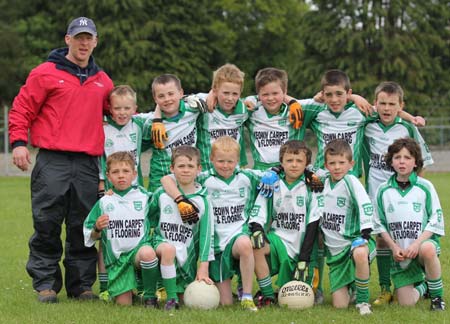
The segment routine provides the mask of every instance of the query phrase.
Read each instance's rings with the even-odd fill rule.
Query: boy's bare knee
[[[356,263],[367,262],[368,262],[368,250],[366,246],[362,246],[355,248],[352,253],[353,253],[353,258]]]
[[[142,246],[139,252],[140,258],[143,261],[151,261],[155,259],[156,258],[156,254],[154,250],[149,246]]]
[[[420,246],[419,253],[420,257],[426,260],[428,259],[432,259],[437,256],[437,254],[436,249],[434,244],[430,242],[425,242]]]

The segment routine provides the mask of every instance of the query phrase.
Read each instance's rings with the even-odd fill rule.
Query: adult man
[[[31,179],[31,191],[34,232],[29,241],[30,254],[26,268],[33,280],[33,287],[38,293],[38,300],[47,303],[57,303],[57,293],[62,289],[62,276],[59,264],[63,249],[60,237],[63,220],[66,226],[65,259],[65,284],[68,297],[80,299],[92,299],[96,298],[91,289],[96,277],[96,261],[97,255],[95,247],[85,248],[82,229],[84,220],[95,202],[98,185],[98,170],[97,157],[103,153],[104,137],[102,123],[103,110],[107,105],[107,96],[113,85],[111,79],[95,63],[91,55],[97,44],[97,33],[95,24],[90,18],[80,17],[73,20],[68,27],[65,37],[66,48],[55,49],[51,52],[46,62],[41,64],[31,71],[24,85],[15,99],[9,115],[9,130],[10,140],[13,150],[13,162],[19,169],[26,171],[31,163],[30,154],[26,146],[30,129],[31,144],[39,149]]]

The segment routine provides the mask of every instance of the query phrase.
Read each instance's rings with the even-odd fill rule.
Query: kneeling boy
[[[290,140],[280,147],[279,158],[284,171],[281,175],[280,190],[275,192],[269,200],[259,195],[252,211],[252,216],[249,221],[249,226],[252,233],[251,238],[254,249],[255,265],[255,271],[262,294],[258,300],[258,307],[268,306],[274,303],[274,294],[271,277],[278,274],[277,285],[280,287],[294,279],[306,282],[311,285],[314,278],[314,266],[315,258],[311,259],[311,254],[316,241],[321,211],[323,204],[323,196],[312,192],[305,182],[304,172],[311,159],[311,152],[302,141]],[[264,234],[267,228],[267,239]]]

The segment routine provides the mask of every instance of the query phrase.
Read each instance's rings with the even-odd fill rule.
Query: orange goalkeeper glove
[[[289,119],[290,123],[294,129],[298,129],[302,127],[304,117],[303,112],[301,105],[294,99],[289,102],[288,108],[289,106]]]
[[[198,216],[199,211],[198,207],[191,201],[189,199],[182,195],[181,195],[174,199],[174,202],[177,203],[178,208],[182,221],[191,225],[197,223],[199,219],[199,214]]]
[[[168,140],[167,133],[166,135],[166,130],[161,118],[154,118],[152,122],[151,134],[154,145],[157,149],[164,149],[165,147],[163,140],[164,141]]]

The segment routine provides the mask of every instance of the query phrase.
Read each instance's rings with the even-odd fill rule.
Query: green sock
[[[151,298],[156,298],[156,285],[158,278],[159,280],[158,258],[156,258],[152,261],[146,262],[144,261],[140,261],[141,270],[144,296],[144,300]]]
[[[272,285],[272,281],[270,275],[260,280],[258,280],[258,283],[261,290],[262,296],[274,298],[275,297],[274,292]]]
[[[98,278],[100,285],[100,292],[103,292],[107,290],[108,286],[108,277],[107,273],[105,273],[101,272],[103,273],[98,273]]]
[[[177,277],[172,277],[174,278],[163,278],[162,281],[167,293],[167,300],[174,299],[177,301],[178,301],[177,291],[176,278]]]
[[[319,280],[317,289],[323,292],[323,285],[324,267],[324,250],[319,248],[317,251],[317,265],[319,276]]]
[[[385,290],[390,292],[390,286],[391,284],[390,279],[391,257],[392,255],[390,250],[388,249],[377,249],[377,254],[376,258],[378,271],[379,275],[379,284],[381,288]]]
[[[356,296],[356,302],[357,304],[365,302],[366,303],[370,302],[369,301],[369,278],[365,279],[357,278],[355,278]]]
[[[429,293],[430,291],[430,296],[431,298],[438,297],[442,297],[443,295],[443,288],[442,277],[441,277],[437,279],[426,279],[428,287]]]
[[[165,287],[167,295],[167,300],[174,299],[178,301],[177,291],[176,276],[176,269],[174,264],[170,265],[161,265],[161,273],[163,285]]]
[[[422,282],[414,287],[418,292],[420,297],[424,296],[425,292],[426,294],[427,289],[427,285],[425,281]]]

